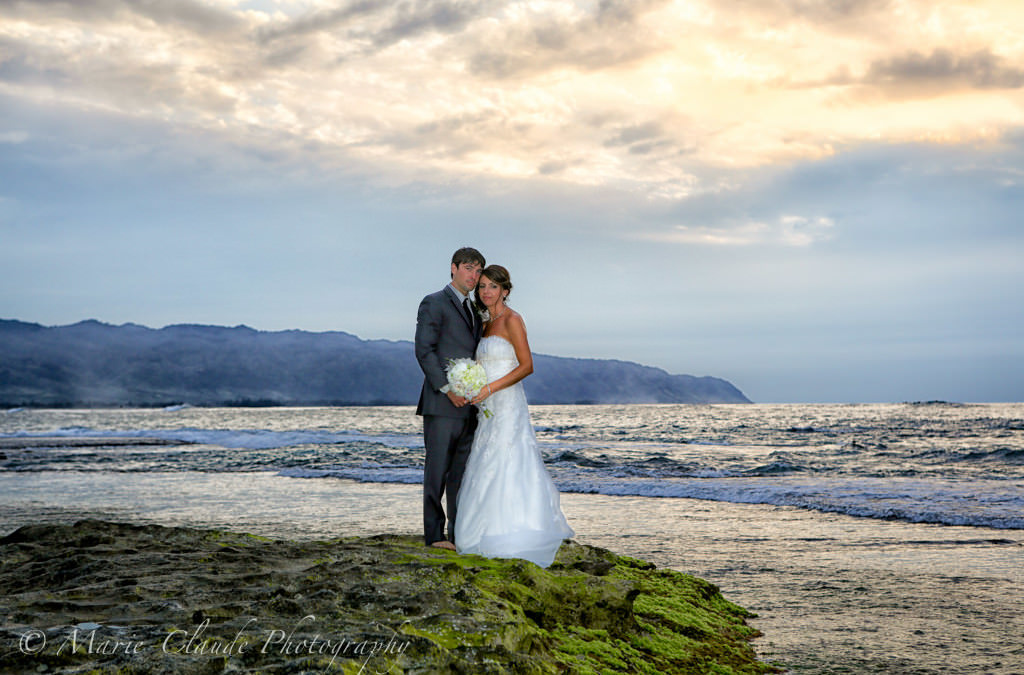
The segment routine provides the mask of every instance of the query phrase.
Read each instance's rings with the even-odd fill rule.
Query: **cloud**
[[[216,34],[239,29],[244,23],[236,13],[194,0],[176,0],[172,2],[156,2],[144,0],[0,0],[0,7],[9,18],[18,18],[54,21],[81,21],[108,24],[112,21],[144,21],[156,24],[184,27],[199,34]]]
[[[865,141],[899,142],[924,137],[961,139],[963,130],[997,136],[1019,125],[1019,109],[1009,101],[997,106],[980,96],[926,110],[885,106],[954,86],[984,95],[1020,81],[1005,43],[967,52],[909,51],[906,40],[880,44],[894,35],[913,36],[927,3],[908,0],[906,18],[894,20],[885,0],[814,2],[769,1],[672,3],[665,0],[523,3],[506,0],[362,0],[290,3],[285,11],[262,11],[230,1],[160,3],[137,0],[84,0],[80,2],[0,0],[9,11],[0,20],[0,86],[15,97],[56,100],[72,119],[78,110],[97,109],[165,124],[170,132],[216,134],[262,157],[305,155],[312,166],[373,165],[385,184],[414,180],[444,182],[476,175],[628,189],[651,200],[674,200],[720,189],[717,174],[720,168],[764,166],[826,156]],[[973,29],[980,37],[999,35],[993,18]],[[773,223],[774,213],[736,219]],[[877,29],[851,33],[849,20]]]
[[[296,51],[298,46],[316,39],[329,40],[332,48],[344,58],[370,56],[403,40],[413,40],[434,33],[445,35],[458,34],[474,21],[487,15],[496,5],[495,1],[461,0],[428,0],[412,3],[389,0],[358,0],[327,10],[320,10],[295,18],[287,18],[267,23],[256,30],[257,42],[264,46],[293,45],[289,51]]]
[[[436,157],[441,155],[451,158],[464,157],[470,153],[494,146],[494,139],[508,137],[514,133],[510,127],[511,121],[498,110],[479,110],[463,114],[433,119],[414,128],[410,134],[404,134],[395,138],[394,145],[405,149],[418,148],[432,152]],[[527,128],[519,128],[520,137],[525,142]]]
[[[21,131],[8,131],[4,132],[0,132],[0,143],[11,144],[19,144],[24,143],[29,140],[30,136],[27,132]]]
[[[693,149],[678,138],[674,132],[665,124],[659,121],[648,121],[646,122],[630,123],[619,125],[610,130],[610,134],[603,143],[604,147],[611,148],[625,148],[631,155],[652,155],[661,153],[676,156],[687,154]]]
[[[912,52],[873,62],[859,83],[866,86],[880,88],[899,95],[938,95],[964,89],[1016,89],[1024,86],[1024,68],[1011,67],[1006,59],[986,49],[977,50],[966,54],[959,54],[948,48],[937,48],[929,54]]]
[[[631,145],[637,142],[647,142],[653,139],[659,138],[664,135],[664,131],[661,125],[657,122],[647,122],[645,123],[628,125],[620,128],[616,134],[605,142],[605,145]]]
[[[776,245],[791,247],[806,247],[831,237],[835,223],[828,217],[809,218],[801,216],[783,215],[771,222],[755,221],[717,225],[677,225],[668,231],[636,233],[630,237],[644,240],[668,243],[719,246],[753,246]]]
[[[260,42],[267,43],[290,38],[304,38],[314,33],[332,31],[344,27],[353,20],[377,14],[389,7],[387,3],[374,0],[363,0],[358,2],[350,2],[334,9],[317,11],[294,18],[288,18],[272,22],[258,29],[257,36]]]
[[[425,32],[435,31],[445,34],[460,33],[471,21],[479,17],[489,7],[488,3],[471,0],[435,0],[431,2],[420,2],[409,4],[402,4],[397,7],[392,20],[385,28],[374,36],[374,42],[380,46],[387,46],[404,39],[414,38]]]
[[[722,8],[739,6],[772,15],[781,19],[790,19],[797,18],[816,22],[829,23],[842,22],[873,15],[890,10],[893,0],[738,0],[714,3]]]
[[[970,91],[982,92],[1000,90],[1014,90],[1024,87],[1024,68],[1015,67],[1008,59],[985,48],[963,53],[941,46],[928,53],[912,50],[872,61],[865,67],[863,75],[855,75],[849,65],[843,65],[832,75],[822,80],[794,82],[796,88],[841,87],[847,89],[861,105],[879,98],[892,100],[927,99]]]
[[[478,77],[500,79],[529,77],[560,69],[591,71],[627,66],[668,48],[669,44],[644,25],[643,17],[667,4],[665,0],[603,0],[591,13],[569,10],[563,6],[553,5],[544,7],[542,11],[508,13],[502,23],[481,34],[468,58],[469,70]]]
[[[218,115],[232,112],[237,101],[224,90],[222,80],[181,64],[181,55],[167,53],[141,58],[147,47],[159,49],[163,47],[158,40],[148,43],[138,38],[95,41],[84,33],[58,44],[29,37],[0,37],[0,82],[17,87],[29,98],[44,97],[62,99],[72,110],[92,107],[119,110],[134,116],[154,115],[179,122],[208,115]]]

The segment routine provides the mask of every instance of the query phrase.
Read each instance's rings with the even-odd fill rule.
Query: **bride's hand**
[[[478,405],[487,399],[492,393],[490,384],[487,384],[484,388],[480,390],[477,394],[470,402],[475,405]]]

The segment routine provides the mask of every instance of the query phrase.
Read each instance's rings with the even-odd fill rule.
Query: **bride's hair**
[[[481,273],[481,278],[486,277],[498,285],[510,295],[513,286],[510,280],[510,275],[507,269],[500,265],[492,264],[484,269]],[[475,297],[475,303],[479,311],[482,312],[487,309],[480,300],[477,294]]]

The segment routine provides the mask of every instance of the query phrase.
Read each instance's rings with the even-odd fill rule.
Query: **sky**
[[[419,299],[447,283],[452,251],[469,244],[512,273],[511,304],[525,319],[534,353],[640,362],[674,373],[723,377],[756,402],[1023,401],[1024,392],[1024,3],[1014,0],[605,0],[595,2],[477,0],[0,0],[0,317],[60,326],[92,318],[108,323],[245,325],[262,330],[346,331],[365,339],[412,340]]]

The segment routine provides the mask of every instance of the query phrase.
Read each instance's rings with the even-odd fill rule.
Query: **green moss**
[[[624,641],[611,636],[605,631],[570,627],[553,632],[559,647],[556,660],[574,672],[592,674],[614,672],[658,673],[658,671],[646,662],[645,654]]]
[[[479,619],[487,606],[493,626],[518,625],[518,633],[511,642],[545,653],[559,668],[580,673],[654,673],[677,672],[738,674],[771,672],[777,669],[757,661],[748,641],[758,633],[743,622],[751,613],[723,598],[715,586],[703,580],[671,570],[659,570],[647,562],[568,542],[548,571],[524,561],[493,559],[436,550],[394,548],[409,565],[420,565],[443,573],[437,584],[446,590],[474,588],[478,593],[472,614]],[[409,628],[410,635],[419,629],[448,649],[485,642],[510,642],[508,636],[498,637],[499,630],[467,633],[454,626],[444,631]]]
[[[634,614],[643,633],[634,638],[633,645],[647,652],[655,653],[685,669],[675,672],[726,673],[771,672],[774,668],[765,664],[751,663],[751,650],[746,641],[759,634],[743,621],[753,615],[722,597],[718,588],[706,581],[676,571],[645,569],[631,560],[627,564],[617,565],[611,573],[614,577],[637,582],[640,590],[634,602]]]
[[[402,634],[422,637],[430,640],[445,649],[455,649],[462,646],[478,646],[486,643],[489,636],[485,633],[468,633],[458,629],[455,625],[446,623],[443,619],[438,619],[425,626],[418,627],[407,623],[400,628]]]
[[[744,622],[751,614],[723,598],[716,587],[706,581],[597,548],[566,541],[548,570],[522,560],[491,559],[425,547],[416,536],[383,536],[314,542],[266,541],[244,535],[183,528],[142,527],[87,520],[74,526],[32,527],[0,547],[0,560],[23,555],[26,563],[0,568],[0,588],[12,593],[12,606],[20,615],[38,617],[39,626],[55,626],[54,608],[72,600],[86,607],[92,592],[103,601],[77,619],[117,625],[130,615],[149,644],[159,645],[170,630],[194,630],[200,621],[210,620],[202,639],[227,645],[243,627],[254,647],[220,660],[151,650],[140,660],[130,656],[75,657],[75,671],[99,665],[103,673],[122,668],[132,673],[205,672],[211,667],[263,672],[435,672],[610,675],[614,673],[752,675],[776,670],[758,661],[748,641],[757,633]],[[333,661],[323,655],[254,648],[271,631],[279,629],[298,641],[316,638],[395,646],[370,652],[345,651]],[[53,553],[67,550],[69,541],[98,541],[102,536],[119,543],[122,552],[112,555],[109,547],[75,546],[74,567],[91,570],[88,584],[66,585],[68,570],[52,568]],[[50,664],[41,657],[0,653],[0,670]],[[121,605],[109,603],[110,589],[123,589],[125,579],[133,580],[131,597]],[[137,615],[138,605],[151,607],[151,615]],[[205,564],[215,560],[216,572]]]

